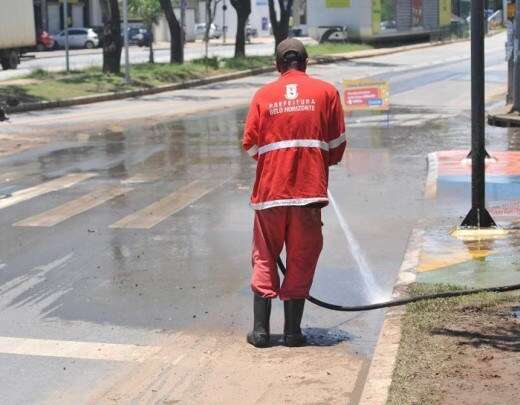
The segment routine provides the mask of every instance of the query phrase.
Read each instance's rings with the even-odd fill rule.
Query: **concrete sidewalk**
[[[460,221],[459,218],[447,217],[419,225],[410,239],[409,245],[394,292],[393,300],[407,295],[408,286],[415,282],[428,285],[446,284],[464,289],[483,288],[511,285],[520,283],[520,274],[518,270],[520,263],[520,151],[497,151],[489,150],[493,160],[487,161],[487,185],[488,209],[495,220],[505,232],[501,235],[489,236],[471,236],[458,239],[451,234]],[[386,405],[401,337],[401,323],[406,310],[402,306],[387,311],[384,323],[369,371],[360,404],[365,405]],[[429,171],[425,191],[425,197],[436,202],[442,212],[448,206],[452,206],[461,196],[470,194],[471,180],[471,165],[465,158],[468,151],[441,151],[430,154],[428,158]]]
[[[488,114],[488,124],[493,126],[504,127],[520,127],[520,113],[518,112],[512,111],[512,105],[508,103],[508,105],[498,108]]]

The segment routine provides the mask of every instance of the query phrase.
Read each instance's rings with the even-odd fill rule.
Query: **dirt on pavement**
[[[520,403],[520,391],[517,386],[520,376],[520,319],[516,311],[520,300],[518,295],[487,294],[440,302],[428,302],[409,308],[404,318],[402,338],[390,393],[389,404],[462,404],[481,405],[516,404]]]
[[[246,343],[244,336],[237,331],[222,333],[203,331],[191,331],[172,335],[161,343],[161,349],[156,355],[139,365],[121,371],[119,376],[101,385],[85,402],[92,404],[125,404],[144,403],[171,404],[175,403],[188,404],[343,404],[349,403],[363,359],[347,353],[346,344],[340,340],[331,339],[300,348],[288,348],[281,345],[280,336],[272,336],[273,347],[265,349],[256,349]],[[61,397],[52,399],[64,402],[68,399]]]

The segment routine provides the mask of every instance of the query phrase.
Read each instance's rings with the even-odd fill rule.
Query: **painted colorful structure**
[[[318,32],[323,32],[325,27],[346,27],[350,38],[365,40],[370,40],[397,37],[423,35],[438,31],[442,28],[450,25],[452,16],[452,0],[314,0],[306,2],[307,29],[310,35],[316,37]]]

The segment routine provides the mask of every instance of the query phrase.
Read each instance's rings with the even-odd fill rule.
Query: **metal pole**
[[[508,86],[506,100],[506,104],[513,104],[513,99],[514,85],[513,87],[514,79],[514,72],[515,68],[514,57],[514,45],[515,33],[514,35],[515,27],[514,22],[507,19],[505,25],[507,29],[506,55],[506,59],[508,63]]]
[[[227,43],[226,42],[226,33],[227,29],[226,24],[226,11],[227,9],[226,0],[223,0],[223,4],[222,8],[223,12],[223,21],[222,26],[223,40],[223,44]]]
[[[69,39],[68,30],[69,26],[68,7],[68,0],[64,0],[63,4],[64,10],[63,15],[64,13],[64,19],[65,41],[65,50],[66,66],[66,70],[67,74],[70,70],[69,53]]]
[[[128,23],[128,0],[123,0],[123,16],[124,36],[125,58],[125,83],[130,83],[130,71],[129,73],[130,66],[129,58]]]
[[[514,65],[513,74],[513,111],[520,111],[520,45],[520,4],[517,4],[515,15],[514,26],[513,55],[513,67]]]
[[[472,79],[471,86],[472,129],[471,140],[472,175],[472,207],[462,224],[463,227],[471,227],[486,228],[496,226],[496,225],[485,207],[485,159],[486,155],[485,146],[485,68],[484,41],[484,0],[472,0],[471,6],[471,75]]]
[[[48,9],[47,0],[41,0],[40,4],[41,12],[42,26],[42,30],[48,31]]]

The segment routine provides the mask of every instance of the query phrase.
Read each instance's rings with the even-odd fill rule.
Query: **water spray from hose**
[[[344,233],[351,253],[358,267],[360,275],[365,285],[365,290],[369,296],[369,300],[372,301],[379,300],[387,297],[389,295],[385,294],[375,280],[373,273],[370,268],[367,260],[358,242],[354,236],[348,224],[340,210],[331,192],[328,190],[328,195],[329,199],[338,219],[340,225]]]

